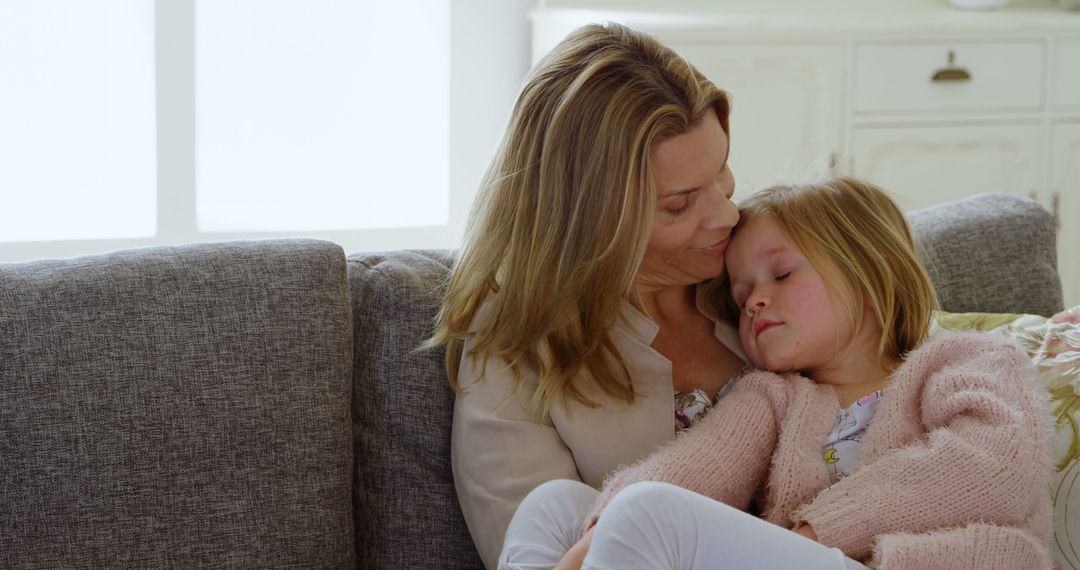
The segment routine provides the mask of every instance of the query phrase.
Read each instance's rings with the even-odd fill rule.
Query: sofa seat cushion
[[[144,249],[63,260],[0,265],[0,527],[0,547],[5,565],[21,568],[168,568],[347,567],[355,560],[350,505],[351,472],[351,326],[343,251],[334,244],[309,240],[287,240]]]

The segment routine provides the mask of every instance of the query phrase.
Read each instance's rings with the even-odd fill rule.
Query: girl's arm
[[[981,521],[1001,525],[1019,524],[1032,515],[1044,494],[1051,467],[1049,414],[1027,358],[1010,342],[960,334],[927,350],[919,349],[911,355],[935,364],[910,368],[927,374],[919,400],[925,436],[878,456],[795,512],[795,523],[809,523],[821,543],[842,549],[847,555],[858,558],[868,555],[876,535],[899,532],[918,533]],[[919,384],[908,382],[888,397],[902,397],[905,387]]]
[[[719,400],[714,408],[694,426],[638,463],[618,470],[607,481],[586,522],[591,526],[609,501],[624,487],[637,481],[658,481],[673,484],[745,510],[764,476],[777,440],[779,421],[786,407],[789,381],[769,372],[753,372],[740,378],[730,393]]]

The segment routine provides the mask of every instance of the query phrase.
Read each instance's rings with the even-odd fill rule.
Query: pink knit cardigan
[[[1051,532],[1052,507],[1048,487],[1052,466],[1052,431],[1046,399],[1027,358],[1011,342],[973,333],[943,333],[911,352],[894,374],[860,445],[860,469],[832,486],[822,456],[823,445],[834,424],[839,405],[833,389],[797,375],[754,372],[741,377],[730,393],[698,424],[635,465],[620,469],[608,480],[592,512],[596,517],[617,491],[634,481],[653,480],[675,484],[744,510],[758,493],[764,519],[789,529],[803,522],[810,523],[820,542],[881,569],[1049,568],[1046,546]]]

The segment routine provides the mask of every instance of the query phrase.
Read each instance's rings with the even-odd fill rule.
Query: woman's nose
[[[711,193],[710,200],[711,198],[710,206],[706,215],[703,220],[703,229],[710,230],[729,228],[734,227],[738,221],[740,216],[737,208],[723,188],[717,188]]]

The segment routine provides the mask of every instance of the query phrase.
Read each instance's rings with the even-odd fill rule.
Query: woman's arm
[[[548,418],[535,418],[529,411],[529,401],[537,380],[523,369],[523,386],[514,394],[514,377],[502,359],[474,360],[465,356],[458,376],[465,391],[456,397],[452,435],[452,463],[457,494],[468,528],[486,566],[495,569],[507,527],[517,507],[527,494],[542,483],[556,479],[580,480],[572,454]]]
[[[1018,524],[1030,516],[1045,491],[1050,469],[1049,415],[1028,360],[1016,347],[1004,341],[973,338],[969,335],[928,350],[915,351],[911,358],[937,359],[942,365],[928,368],[918,402],[927,436],[881,454],[798,510],[794,519],[811,525],[820,542],[840,549],[853,558],[867,555],[876,535],[899,532],[918,533],[980,521],[1002,525]]]
[[[590,524],[594,522],[608,502],[624,487],[637,481],[659,481],[673,484],[745,510],[764,477],[776,444],[779,424],[786,408],[789,381],[769,372],[753,372],[739,379],[730,393],[719,400],[714,408],[694,426],[637,464],[620,469],[606,483],[589,518]]]

